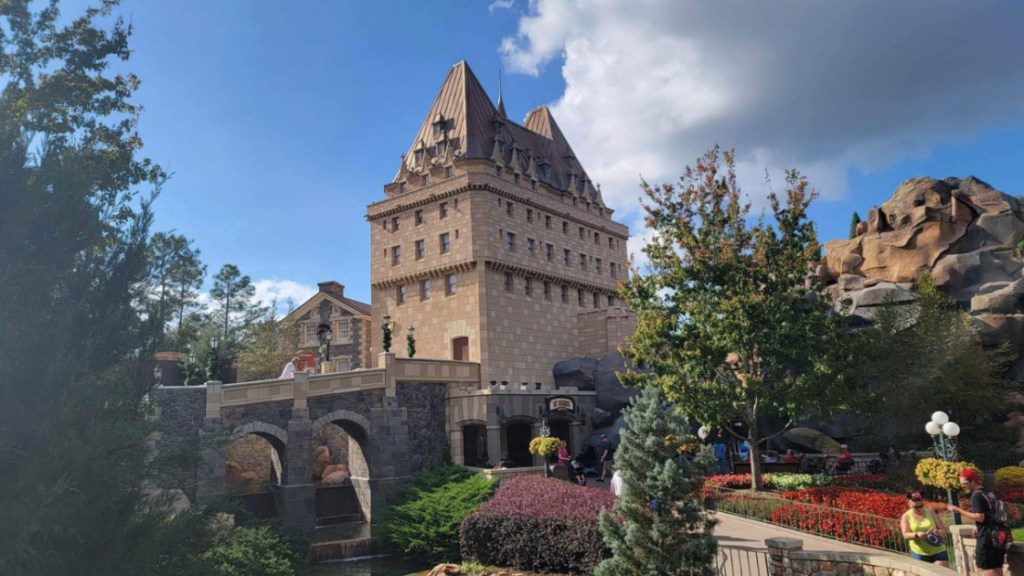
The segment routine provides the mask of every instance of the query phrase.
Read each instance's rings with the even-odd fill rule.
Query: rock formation
[[[825,258],[814,273],[826,282],[828,292],[838,306],[846,305],[851,313],[862,320],[870,321],[878,307],[888,302],[905,303],[915,299],[909,288],[921,274],[930,273],[936,286],[970,312],[984,342],[991,345],[1010,340],[1018,347],[1024,347],[1024,279],[1020,273],[1024,262],[1017,247],[1024,239],[1024,197],[1008,195],[973,177],[937,179],[916,177],[901,184],[887,202],[870,210],[867,220],[858,224],[856,237],[848,240],[833,240],[825,245]]]

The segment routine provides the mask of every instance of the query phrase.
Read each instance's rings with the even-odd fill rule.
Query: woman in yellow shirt
[[[902,534],[907,539],[912,558],[946,567],[949,567],[949,558],[945,546],[946,529],[938,515],[924,507],[924,502],[920,493],[907,494],[909,509],[901,518],[900,525]]]

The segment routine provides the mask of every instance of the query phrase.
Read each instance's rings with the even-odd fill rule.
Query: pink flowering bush
[[[598,527],[600,509],[611,507],[616,499],[611,493],[577,486],[561,480],[532,475],[515,477],[504,481],[490,500],[463,520],[460,530],[461,553],[464,559],[485,564],[535,571],[588,573],[608,554]]]

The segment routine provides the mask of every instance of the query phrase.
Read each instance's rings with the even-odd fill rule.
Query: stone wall
[[[774,576],[957,576],[957,572],[951,569],[912,559],[908,556],[901,556],[880,552],[876,554],[837,552],[803,552],[803,541],[796,538],[770,538],[765,541],[768,551],[768,575]]]
[[[319,350],[319,342],[311,343],[306,341],[305,332],[305,325],[325,323],[331,326],[334,337],[330,347],[331,361],[335,362],[345,359],[349,360],[349,369],[366,368],[364,339],[366,338],[365,322],[362,317],[353,316],[350,312],[324,298],[318,303],[317,307],[297,318],[299,341],[299,347],[312,352],[316,359],[318,366],[322,360]],[[341,332],[339,325],[342,321],[349,324],[349,339],[339,339]]]
[[[372,409],[378,409],[383,407],[384,390],[373,390],[365,392],[341,394],[309,398],[308,403],[310,419],[314,421],[335,411],[343,410],[357,414],[368,420]]]
[[[406,409],[408,426],[409,467],[410,473],[415,474],[432,465],[440,463],[443,456],[446,440],[444,415],[446,408],[446,399],[447,383],[423,383],[401,382],[397,384],[398,404]]]
[[[984,571],[977,569],[974,559],[977,541],[973,536],[974,525],[953,525],[949,529],[953,542],[957,571],[963,576],[984,576]],[[1006,561],[1005,568],[1011,576],[1024,576],[1024,543],[1017,542],[1013,544],[1010,550],[1006,555]]]
[[[229,432],[237,428],[253,422],[259,422],[274,425],[286,431],[292,412],[292,401],[280,401],[221,408],[221,416],[224,429]]]
[[[206,401],[206,388],[202,386],[188,387],[179,387],[158,387],[151,391],[149,397],[156,409],[156,417],[158,421],[158,430],[151,439],[151,445],[155,455],[166,454],[183,441],[194,440],[199,436],[204,424]],[[184,483],[190,483],[196,481],[196,470],[189,470],[183,472],[184,476],[176,481]],[[172,478],[168,482],[175,482]]]

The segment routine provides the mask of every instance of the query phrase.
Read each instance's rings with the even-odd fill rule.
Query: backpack
[[[997,524],[1005,524],[1008,517],[1008,512],[1007,505],[1003,501],[998,499],[993,492],[984,492],[983,495],[988,503],[991,511],[993,521]]]
[[[1009,551],[1014,541],[1012,532],[1006,524],[1008,516],[1008,511],[1006,503],[996,497],[994,493],[990,492],[984,492],[983,495],[990,507],[992,518],[995,524],[989,536],[994,548]]]

